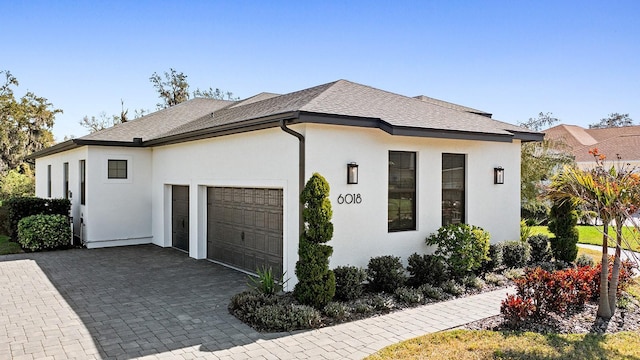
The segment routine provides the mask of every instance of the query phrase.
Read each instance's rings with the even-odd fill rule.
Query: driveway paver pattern
[[[258,333],[228,313],[227,304],[232,295],[246,289],[246,275],[207,261],[193,259],[179,251],[148,245],[136,246],[90,250],[80,249],[51,252],[0,256],[0,359],[201,359],[360,359],[390,344],[427,333],[447,329],[499,313],[499,305],[508,290],[500,290],[455,300],[423,306],[377,317],[311,331],[269,334]]]

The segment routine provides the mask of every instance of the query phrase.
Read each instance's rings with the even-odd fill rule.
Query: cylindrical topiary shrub
[[[49,250],[59,248],[69,244],[71,237],[71,231],[69,221],[67,216],[59,215],[33,215],[21,219],[18,224],[18,241],[22,248],[26,250],[32,251]]]
[[[336,286],[335,297],[340,300],[347,301],[354,300],[362,296],[364,288],[363,283],[366,279],[366,273],[363,269],[353,266],[340,266],[333,270],[336,280]]]
[[[299,258],[297,262],[295,271],[298,281],[294,288],[294,296],[300,303],[321,309],[331,301],[335,294],[336,284],[335,275],[329,268],[329,258],[333,251],[332,247],[324,244],[333,238],[333,225],[330,221],[332,216],[331,204],[328,197],[330,188],[327,180],[318,173],[314,173],[307,183],[300,197],[303,208],[303,219],[305,227],[299,242]]]
[[[575,261],[578,252],[577,243],[579,239],[579,234],[576,227],[578,218],[578,215],[570,201],[560,201],[553,204],[550,213],[549,229],[556,237],[551,239],[551,248],[554,258],[569,263]]]

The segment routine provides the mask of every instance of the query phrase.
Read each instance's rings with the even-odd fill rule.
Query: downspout
[[[301,134],[287,127],[284,120],[280,120],[280,128],[285,132],[299,139],[299,192],[301,193],[304,188],[305,174],[305,137]],[[303,206],[300,202],[299,209],[299,221],[300,235],[302,235],[304,228],[304,224],[302,214],[303,210]]]

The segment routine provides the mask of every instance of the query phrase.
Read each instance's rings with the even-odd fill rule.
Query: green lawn
[[[594,334],[541,334],[535,333],[455,330],[430,334],[391,345],[366,358],[367,360],[394,359],[427,359],[438,360],[453,359],[460,360],[475,359],[546,359],[563,360],[604,359],[640,359],[640,332],[626,332],[606,335]],[[636,282],[626,291],[640,300],[640,285]]]
[[[579,360],[592,359],[638,359],[640,355],[640,333],[630,332],[606,335],[588,334],[549,334],[481,331],[455,330],[426,335],[389,346],[370,356],[366,360],[387,359],[428,359],[435,360],[454,359],[458,360],[477,359],[573,359]]]
[[[22,250],[19,244],[12,242],[9,241],[9,237],[4,235],[0,235],[0,255],[13,254],[22,252]]]
[[[602,236],[603,226],[578,226],[579,236],[579,243],[597,245],[602,245]],[[633,227],[623,227],[623,236],[629,243],[623,243],[623,247],[629,249],[636,251],[640,251],[640,235],[636,233]],[[543,234],[551,237],[555,236],[549,232],[547,226],[532,226],[532,235],[539,234]],[[609,228],[610,233],[616,230]],[[613,235],[615,239],[615,234],[613,234]],[[609,245],[615,245],[610,243]]]

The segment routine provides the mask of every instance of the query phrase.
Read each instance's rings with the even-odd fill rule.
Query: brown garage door
[[[276,276],[280,276],[282,272],[283,236],[283,193],[281,189],[212,187],[208,188],[207,257],[214,260],[251,272],[255,272],[263,267],[271,268]]]

